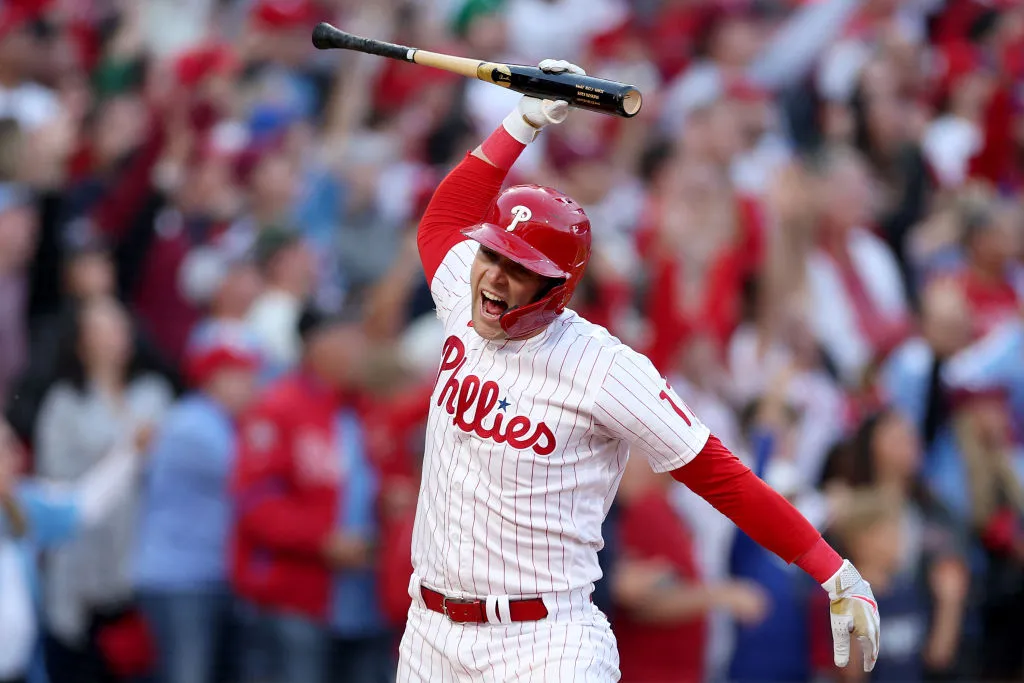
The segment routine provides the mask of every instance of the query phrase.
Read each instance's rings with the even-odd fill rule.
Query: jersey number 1
[[[675,412],[685,421],[688,426],[692,426],[692,423],[689,417],[686,413],[683,408],[676,404],[671,395],[667,391],[663,390],[659,393],[659,398],[668,402]],[[666,386],[670,389],[672,388],[666,382]]]

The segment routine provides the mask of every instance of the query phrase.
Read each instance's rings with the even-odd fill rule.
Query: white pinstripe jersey
[[[646,455],[655,471],[668,471],[686,464],[703,448],[710,432],[685,406],[647,359],[568,309],[539,335],[526,340],[487,341],[472,330],[469,275],[477,244],[466,240],[449,250],[430,285],[447,336],[430,406],[421,485],[412,544],[413,568],[425,584],[454,597],[498,595],[527,596],[587,587],[601,576],[596,554],[603,544],[600,531],[632,446]]]

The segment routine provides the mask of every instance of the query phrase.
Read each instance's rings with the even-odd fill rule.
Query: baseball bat
[[[640,110],[643,97],[636,87],[614,81],[570,73],[546,73],[537,67],[489,62],[428,51],[355,35],[343,31],[326,22],[321,22],[313,29],[312,42],[317,49],[346,49],[436,68],[501,86],[528,96],[546,99],[567,101],[571,106],[627,118],[635,116]]]

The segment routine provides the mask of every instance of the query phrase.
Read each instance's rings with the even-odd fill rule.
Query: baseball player
[[[590,601],[594,583],[601,575],[596,552],[602,547],[601,527],[631,451],[701,495],[759,543],[813,576],[830,595],[835,664],[848,664],[851,633],[861,641],[864,670],[871,671],[878,654],[879,614],[869,585],[784,498],[767,486],[721,444],[689,409],[646,358],[566,307],[589,261],[591,225],[579,204],[554,189],[530,185],[501,188],[510,167],[543,127],[565,120],[568,103],[524,97],[498,128],[444,179],[428,206],[418,231],[419,252],[446,337],[430,405],[423,470],[412,544],[411,608],[400,648],[399,681],[616,681],[619,677],[616,643],[607,619]],[[539,67],[548,72],[584,72],[566,61],[545,60]]]

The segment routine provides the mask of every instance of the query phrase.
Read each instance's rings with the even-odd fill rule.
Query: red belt
[[[421,585],[421,593],[425,606],[432,611],[443,614],[455,623],[488,623],[486,601],[477,599],[459,599],[451,598]],[[548,612],[542,598],[533,598],[509,601],[509,615],[512,622],[538,621],[548,617]]]

